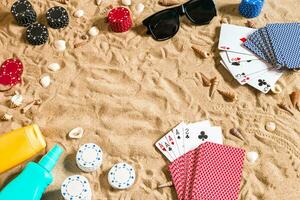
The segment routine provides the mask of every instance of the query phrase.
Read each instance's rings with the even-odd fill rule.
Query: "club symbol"
[[[190,135],[186,135],[185,139],[186,137],[188,140],[189,136]]]
[[[260,86],[267,85],[266,81],[263,79],[259,79],[258,82],[259,87]]]
[[[203,132],[202,130],[198,136],[198,138],[202,140],[203,141],[207,139],[209,137],[205,134],[204,130]]]

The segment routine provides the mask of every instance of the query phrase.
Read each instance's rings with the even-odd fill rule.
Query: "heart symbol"
[[[240,38],[240,39],[243,43],[246,42],[247,39],[245,38]]]
[[[15,58],[10,58],[12,59],[8,59],[3,62],[0,68],[0,84],[3,85],[8,86],[13,86],[19,83],[21,83],[21,76],[23,72],[23,65],[21,61],[19,59]]]

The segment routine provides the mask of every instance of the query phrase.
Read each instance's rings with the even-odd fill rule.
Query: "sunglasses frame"
[[[211,20],[210,20],[206,22],[197,23],[195,20],[193,20],[186,10],[187,4],[188,6],[191,2],[192,3],[199,1],[203,1],[201,0],[191,0],[181,5],[174,7],[165,9],[153,14],[142,21],[143,25],[147,27],[147,34],[151,34],[154,39],[158,41],[163,41],[172,38],[178,32],[180,24],[180,16],[186,15],[185,16],[193,23],[199,25],[204,25],[209,24]],[[175,11],[177,14],[178,27],[176,31],[171,35],[165,38],[157,38],[154,33],[150,25],[151,20],[157,15],[167,11]],[[217,16],[217,13],[214,0],[211,0],[211,1],[214,5],[214,15],[213,17]]]

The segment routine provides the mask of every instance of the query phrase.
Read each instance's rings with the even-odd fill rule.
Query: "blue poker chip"
[[[76,162],[78,167],[82,170],[86,172],[91,172],[96,170],[101,166],[103,158],[103,153],[101,148],[97,145],[93,143],[89,143],[82,145],[77,152],[76,157]]]
[[[85,177],[78,175],[74,175],[65,179],[61,186],[61,193],[65,200],[91,200],[92,196],[92,194],[89,182]]]
[[[134,168],[130,165],[126,163],[118,163],[113,166],[108,173],[108,181],[111,186],[116,189],[126,189],[130,187],[134,184],[136,176]]]

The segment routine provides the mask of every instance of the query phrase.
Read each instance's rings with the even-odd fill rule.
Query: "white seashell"
[[[137,13],[139,14],[143,12],[144,11],[144,7],[145,7],[143,3],[138,3],[135,8]]]
[[[93,28],[92,26],[88,32],[90,36],[95,36],[99,34],[99,29],[95,26],[93,26]]]
[[[17,107],[21,105],[23,101],[23,98],[21,94],[18,93],[16,94],[13,96],[12,95],[10,102],[11,100],[11,107]]]
[[[130,6],[131,4],[131,0],[122,0],[122,4],[126,6]]]
[[[14,116],[8,113],[5,113],[1,118],[1,120],[6,121],[10,121],[13,117]]]
[[[48,69],[54,72],[59,71],[61,67],[60,66],[58,63],[51,63],[48,67]]]
[[[56,42],[55,40],[54,46],[57,50],[61,52],[65,50],[66,48],[66,42],[63,40],[57,40]]]
[[[271,89],[271,91],[275,94],[280,94],[282,92],[282,88],[280,84],[275,84]]]
[[[267,122],[265,126],[265,129],[268,131],[272,132],[276,130],[276,124],[273,122]]]
[[[78,9],[80,10],[75,11],[74,16],[75,17],[79,18],[83,16],[84,16],[84,10]]]
[[[68,133],[68,136],[73,139],[78,139],[82,137],[84,132],[84,129],[82,127],[78,127],[73,129]]]
[[[96,5],[100,5],[102,1],[103,0],[96,0]]]
[[[46,88],[50,85],[51,81],[51,79],[49,75],[44,75],[40,80],[40,84],[45,88]]]
[[[252,164],[256,163],[255,162],[258,158],[258,153],[253,151],[249,152],[248,151],[246,156],[248,161]]]

